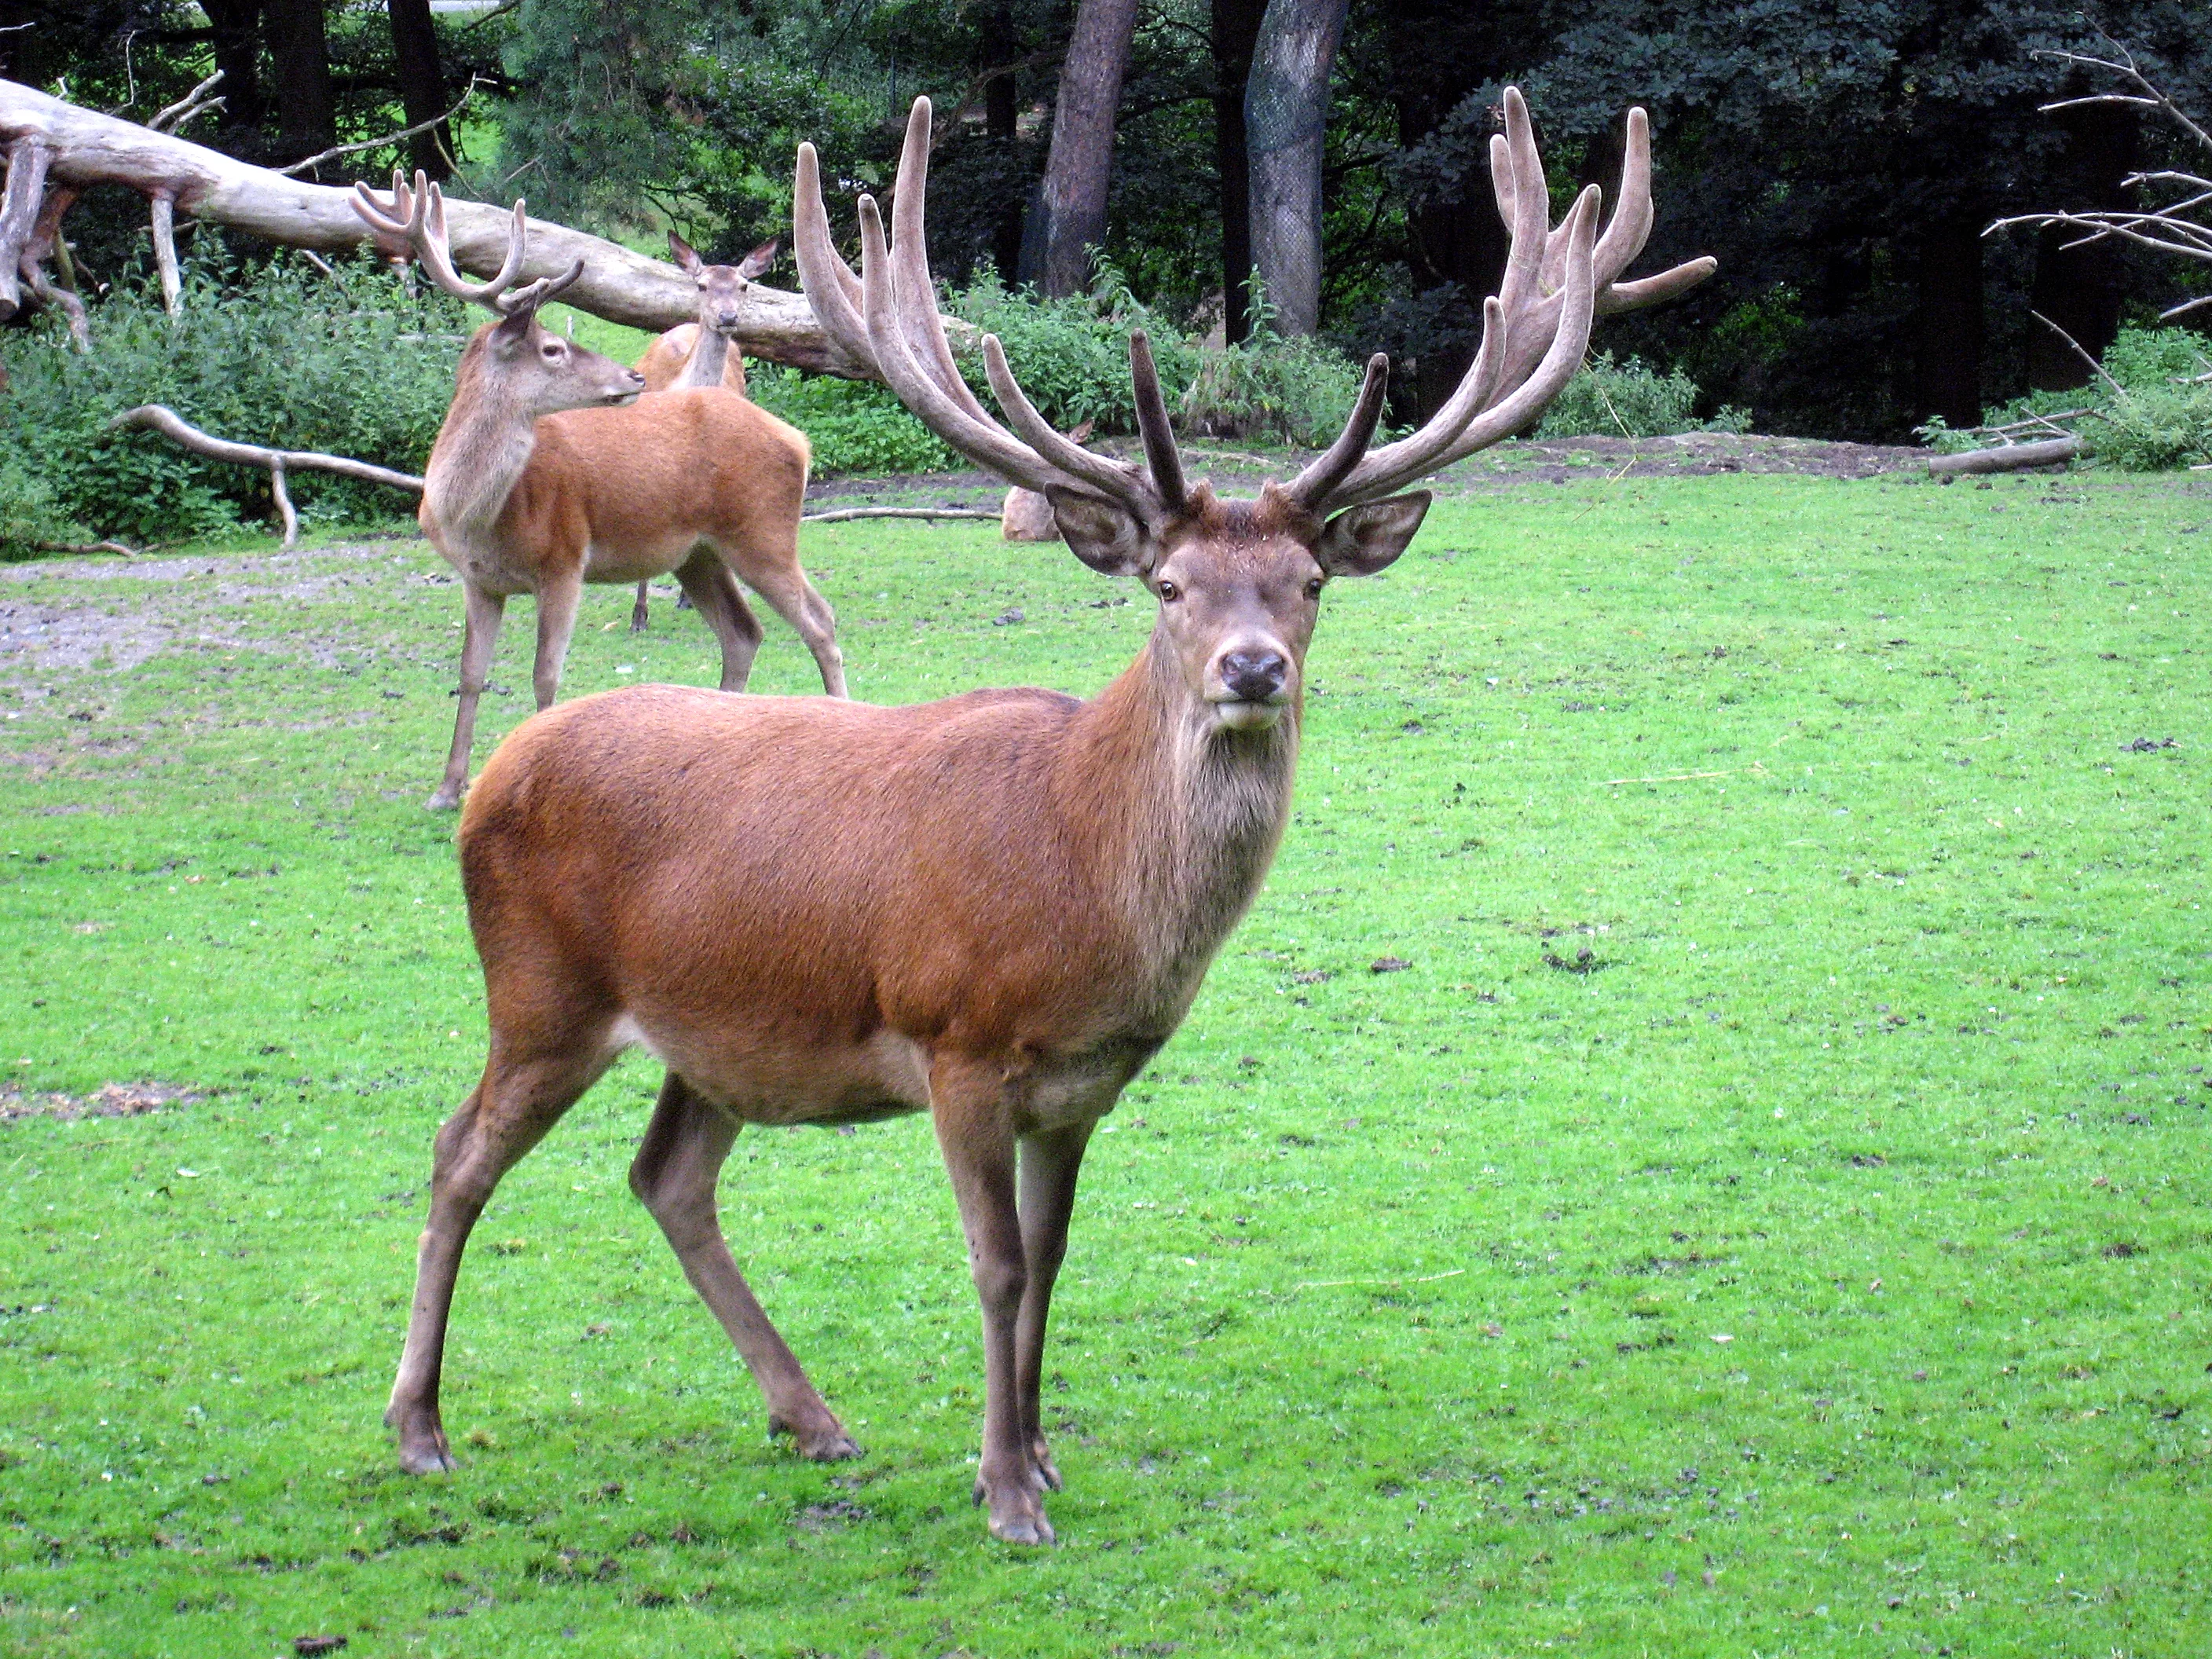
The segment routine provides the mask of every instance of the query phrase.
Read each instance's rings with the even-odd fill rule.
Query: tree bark
[[[406,126],[415,126],[437,118],[449,105],[428,0],[386,0]],[[411,166],[441,184],[452,175],[453,138],[448,125],[443,122],[409,140]]]
[[[1269,0],[1261,27],[1246,93],[1245,119],[1250,153],[1250,216],[1252,252],[1279,334],[1310,335],[1318,328],[1322,272],[1322,162],[1330,77],[1346,19],[1346,0]]]
[[[1920,416],[1938,416],[1954,428],[1976,426],[1982,420],[1981,362],[1984,337],[1981,216],[1963,204],[1929,226],[1920,248],[1916,318],[1916,405]]]
[[[1103,241],[1107,220],[1108,187],[1118,104],[1133,33],[1136,0],[1079,0],[1060,83],[1051,145],[1037,208],[1042,224],[1040,288],[1052,298],[1079,292],[1087,287],[1091,273],[1091,250]]]
[[[220,146],[249,159],[258,159],[261,153],[261,126],[266,109],[259,73],[263,7],[260,0],[202,0],[202,8],[213,28],[212,51],[216,67],[224,73],[221,90],[225,106],[217,118]]]
[[[48,185],[79,189],[118,183],[147,196],[173,194],[175,210],[284,244],[325,252],[351,251],[374,239],[350,206],[350,191],[282,176],[175,137],[64,102],[19,83],[0,79],[0,149],[32,137],[51,149]],[[693,283],[678,270],[615,243],[533,218],[520,280],[559,274],[581,258],[585,272],[562,301],[613,322],[658,332],[697,319],[698,296]],[[753,283],[744,295],[734,343],[746,355],[850,379],[873,380],[872,368],[855,362],[828,339],[804,296]],[[460,270],[481,278],[497,272],[507,248],[509,210],[486,204],[447,200],[451,251]]]
[[[298,161],[337,145],[334,102],[325,21],[325,0],[267,0],[266,16],[276,83],[279,123],[278,147],[283,161]]]
[[[991,79],[984,88],[986,137],[1010,159],[1018,141],[1018,82],[1015,72],[1009,70]],[[1017,194],[1002,207],[993,232],[992,260],[1001,281],[1012,284],[1018,280],[1027,203]],[[1019,55],[1011,4],[999,0],[984,13],[981,42],[984,68],[1011,63]]]
[[[1253,268],[1250,220],[1249,154],[1244,107],[1247,86],[1266,0],[1212,0],[1211,43],[1215,68],[1215,88],[1212,98],[1222,238],[1222,270],[1224,337],[1233,343],[1249,335],[1249,285]]]
[[[2047,225],[2039,233],[2029,308],[2054,321],[2094,356],[2100,358],[2118,333],[2125,289],[2126,263],[2122,242],[2113,238],[2069,248],[2065,244],[2080,241],[2081,231]],[[2136,169],[2139,119],[2134,110],[2092,106],[2059,112],[2069,139],[2064,172],[2070,176],[2060,198],[2093,210],[2125,210],[2133,205],[2134,192],[2122,182]],[[2037,328],[2027,338],[2027,368],[2030,384],[2037,389],[2069,389],[2087,384],[2090,368],[2049,329]]]

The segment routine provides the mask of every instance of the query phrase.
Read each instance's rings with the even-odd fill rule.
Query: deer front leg
[[[1050,1545],[1054,1536],[1045,1514],[1024,1428],[1018,1377],[1016,1335],[1029,1279],[1017,1200],[1016,1142],[1007,1116],[1000,1070],[986,1062],[939,1061],[930,1077],[933,1121],[962,1218],[972,1274],[981,1305],[985,1361],[985,1423],[974,1498],[988,1505],[991,1535],[1011,1543]]]
[[[506,600],[503,595],[489,592],[465,580],[466,617],[455,727],[443,780],[427,805],[434,811],[457,809],[466,787],[478,700],[485,686]]]
[[[648,581],[641,580],[637,583],[629,630],[638,634],[647,631],[648,624]]]
[[[736,1121],[696,1095],[677,1073],[670,1073],[629,1174],[631,1189],[659,1224],[691,1285],[724,1328],[768,1403],[770,1432],[791,1434],[801,1455],[819,1462],[857,1457],[862,1454],[823,1400],[748,1286],[731,1255],[718,1219],[715,1196],[717,1176],[739,1129]]]
[[[533,685],[537,708],[542,712],[556,701],[565,659],[580,605],[582,583],[580,575],[550,578],[538,589],[538,639],[533,670]]]
[[[1053,1290],[1064,1257],[1080,1164],[1093,1126],[1086,1122],[1079,1127],[1030,1135],[1020,1141],[1018,1182],[1019,1218],[1027,1278],[1016,1327],[1016,1373],[1024,1442],[1028,1447],[1033,1477],[1040,1489],[1060,1490],[1063,1483],[1051,1457],[1041,1420],[1042,1359]]]

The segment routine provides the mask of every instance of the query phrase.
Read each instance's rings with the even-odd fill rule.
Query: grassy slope
[[[377,1418],[397,1352],[430,1137],[481,1061],[479,1000],[442,822],[420,811],[444,746],[460,606],[422,548],[208,564],[191,580],[0,583],[0,600],[94,596],[176,636],[130,672],[47,672],[0,696],[5,1073],[33,1091],[149,1078],[216,1092],[152,1117],[0,1124],[0,1646],[35,1654],[273,1654],[295,1633],[344,1632],[355,1654],[1012,1654],[1188,1651],[2160,1654],[2203,1652],[2208,1446],[2203,722],[2206,496],[2175,482],[2006,480],[1992,489],[1728,478],[1512,493],[1444,505],[1398,569],[1326,600],[1296,823],[1266,896],[1092,1155],[1050,1354],[1063,1548],[1025,1556],[989,1544],[966,1498],[981,1409],[976,1316],[927,1124],[744,1136],[724,1184],[733,1247],[868,1459],[829,1471],[767,1443],[757,1397],[621,1179],[657,1078],[626,1061],[508,1181],[477,1234],[458,1300],[446,1405],[465,1469],[435,1482],[397,1476]],[[1007,550],[981,531],[871,524],[810,532],[807,557],[839,612],[857,693],[887,702],[1025,678],[1091,690],[1134,651],[1148,614],[1053,549]],[[627,592],[594,590],[569,664],[572,694],[647,677],[712,683],[705,629],[662,605],[645,641],[615,629]],[[527,607],[511,619],[486,716],[496,730],[526,712]],[[773,620],[757,687],[811,690],[805,654]]]

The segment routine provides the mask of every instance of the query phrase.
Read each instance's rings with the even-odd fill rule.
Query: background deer
[[[419,174],[411,190],[396,172],[390,209],[358,185],[354,208],[374,228],[406,240],[441,289],[490,307],[501,319],[478,331],[461,356],[454,399],[430,455],[418,518],[425,533],[460,576],[468,604],[458,714],[445,775],[429,805],[439,810],[457,806],[466,787],[474,723],[506,600],[519,592],[536,596],[539,620],[532,684],[539,710],[554,702],[585,582],[629,584],[672,571],[721,643],[721,689],[742,690],[763,634],[732,576],[732,569],[795,628],[817,659],[826,691],[842,698],[845,684],[831,611],[805,576],[796,549],[809,453],[803,435],[738,396],[716,387],[673,392],[638,402],[643,377],[542,329],[536,308],[580,272],[509,293],[526,252],[523,204],[516,203],[507,262],[491,282],[472,285],[458,276],[447,249],[442,194]]]
[[[700,295],[700,316],[696,323],[681,325],[656,337],[635,364],[649,393],[673,388],[720,386],[742,397],[748,394],[744,355],[732,348],[733,335],[742,324],[744,301],[752,283],[772,266],[780,244],[774,239],[754,248],[738,265],[709,265],[672,229],[666,234],[672,258],[695,284]],[[646,631],[649,618],[648,581],[637,584],[630,625],[632,633]],[[688,596],[679,594],[677,609],[688,608]]]
[[[832,249],[812,147],[799,149],[796,247],[807,292],[830,336],[873,362],[911,410],[970,459],[1050,500],[1071,551],[1095,571],[1140,582],[1157,602],[1153,633],[1132,666],[1090,702],[1042,690],[983,690],[905,708],[643,685],[579,700],[525,722],[489,761],[462,818],[459,843],[471,927],[485,972],[490,1048],[481,1081],[440,1134],[409,1334],[387,1414],[408,1470],[451,1466],[437,1405],[443,1337],[463,1245],[497,1182],[629,1044],[644,1044],[668,1073],[629,1179],[763,1390],[772,1425],[818,1460],[858,1455],[734,1265],[716,1217],[716,1176],[743,1124],[835,1124],[928,1110],[956,1193],[982,1314],[987,1401],[975,1493],[1000,1539],[1050,1542],[1042,1493],[1061,1484],[1039,1422],[1041,1354],[1083,1155],[1096,1123],[1183,1019],[1210,961],[1260,888],[1287,820],[1303,720],[1303,665],[1326,585],[1389,565],[1419,526],[1431,497],[1404,487],[1531,421],[1578,367],[1594,315],[1678,294],[1712,270],[1704,259],[1640,283],[1616,283],[1650,228],[1648,130],[1632,112],[1620,207],[1601,238],[1595,185],[1554,228],[1525,106],[1510,88],[1492,167],[1513,252],[1473,368],[1445,407],[1419,433],[1370,453],[1387,374],[1376,356],[1340,438],[1293,479],[1237,501],[1186,480],[1145,337],[1130,344],[1144,465],[1099,457],[1054,431],[1021,391],[994,337],[982,344],[1003,426],[963,386],[938,318],[923,238],[930,106],[918,100],[907,130],[889,248],[874,202],[860,198],[861,276]]]

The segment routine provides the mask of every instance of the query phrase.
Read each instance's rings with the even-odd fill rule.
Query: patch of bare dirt
[[[202,1096],[189,1088],[150,1082],[106,1084],[88,1096],[77,1097],[60,1092],[25,1093],[15,1087],[0,1088],[0,1123],[38,1116],[71,1120],[85,1117],[117,1118],[143,1115],[198,1101]]]

